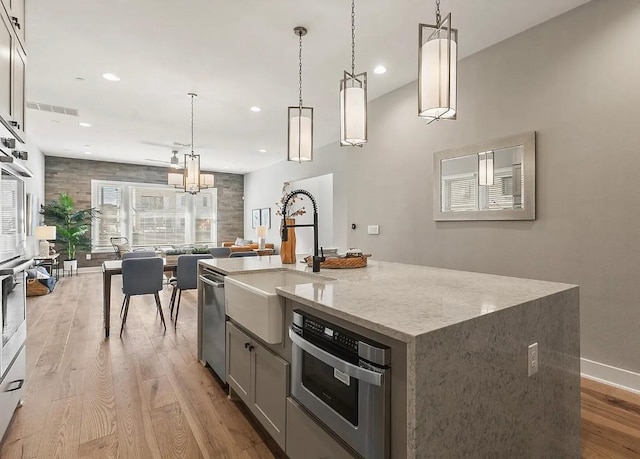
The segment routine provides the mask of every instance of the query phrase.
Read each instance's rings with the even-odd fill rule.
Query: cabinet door
[[[14,45],[14,39],[11,30],[11,26],[8,22],[8,18],[0,12],[0,115],[4,120],[8,124],[11,119],[12,113],[11,101],[12,93],[12,60]]]
[[[11,6],[11,13],[10,11],[11,21],[13,22],[16,34],[24,47],[25,45],[25,27],[26,23],[25,16],[25,4],[26,0],[10,0]]]
[[[12,106],[13,130],[18,138],[24,142],[25,140],[25,81],[26,57],[19,44],[15,43],[14,47],[13,64],[14,64],[13,73],[12,98],[13,96]]]
[[[26,375],[26,347],[23,346],[18,356],[11,366],[8,370],[6,375],[0,383],[0,419],[0,438],[3,436],[12,418],[15,409],[23,395]]]
[[[252,345],[249,337],[230,322],[227,322],[226,326],[227,340],[227,355],[226,359],[227,371],[227,381],[230,386],[246,404],[250,406],[251,369],[252,363],[251,351]]]
[[[297,402],[290,398],[287,398],[287,430],[286,447],[285,452],[290,459],[349,459],[355,457],[342,446],[310,417],[306,414]]]
[[[289,364],[259,344],[254,342],[255,347],[252,351],[253,367],[251,410],[268,432],[283,450],[285,449],[286,409],[286,399],[288,394]]]

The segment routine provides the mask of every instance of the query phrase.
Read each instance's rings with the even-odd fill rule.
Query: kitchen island
[[[282,344],[260,343],[286,363],[291,362],[291,343],[287,333],[291,325],[293,310],[302,310],[389,346],[392,356],[391,388],[390,456],[398,457],[578,457],[580,416],[579,331],[579,288],[571,285],[370,260],[368,268],[345,270],[324,270],[309,283],[285,286],[276,289],[285,309]],[[200,271],[210,270],[239,279],[245,273],[284,269],[309,272],[305,264],[282,265],[278,256],[205,260],[200,262]],[[531,359],[529,345],[538,344],[535,356],[536,373],[529,376]],[[274,435],[282,435],[281,445],[289,454],[286,430],[276,429]],[[199,356],[202,339],[199,326]],[[203,305],[199,302],[199,320]]]

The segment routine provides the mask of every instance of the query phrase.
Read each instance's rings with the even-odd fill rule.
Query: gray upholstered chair
[[[123,304],[124,312],[120,334],[121,336],[125,325],[128,313],[129,305],[131,296],[154,294],[156,306],[161,318],[162,324],[166,331],[166,325],[163,314],[160,299],[158,292],[163,289],[163,260],[158,257],[147,257],[145,258],[131,258],[122,260],[122,274],[124,299]]]
[[[251,251],[246,251],[244,252],[237,252],[231,253],[230,258],[245,257],[253,257],[257,256],[257,252]]]
[[[198,260],[205,259],[211,259],[214,257],[210,254],[194,254],[192,255],[182,255],[178,257],[176,275],[176,277],[170,279],[169,283],[173,286],[173,290],[170,302],[170,316],[174,321],[176,326],[178,317],[182,291],[189,290],[197,288],[197,268]],[[176,293],[178,295],[177,306],[176,303]],[[175,308],[175,319],[173,316],[174,306]]]
[[[231,249],[228,247],[218,247],[210,249],[210,253],[213,257],[214,258],[227,258],[229,257],[231,253]]]
[[[122,254],[121,257],[124,261],[126,259],[139,258],[145,258],[156,257],[156,253],[153,251],[135,251],[133,252],[127,252]]]

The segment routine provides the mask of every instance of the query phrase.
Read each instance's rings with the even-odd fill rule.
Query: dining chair
[[[128,313],[131,296],[148,295],[153,293],[155,300],[157,309],[160,315],[162,324],[166,331],[166,325],[163,314],[160,300],[159,293],[163,288],[163,259],[155,257],[135,258],[124,259],[122,262],[122,277],[123,285],[122,289],[125,296],[123,303],[124,312],[120,334],[121,336],[125,325]]]
[[[210,249],[210,253],[213,257],[214,258],[227,258],[229,257],[231,253],[231,249],[228,247],[218,247]]]
[[[176,277],[171,278],[169,282],[173,287],[170,303],[170,317],[174,322],[174,326],[177,325],[181,296],[183,290],[191,290],[197,288],[197,269],[198,261],[204,259],[211,259],[214,257],[210,254],[193,254],[191,255],[182,255],[178,257],[177,262]],[[175,319],[173,316],[174,306],[175,308]],[[178,294],[177,305],[176,304],[176,294]]]
[[[237,252],[231,253],[230,258],[247,257],[254,257],[258,255],[257,252],[249,251],[245,251],[243,252]]]

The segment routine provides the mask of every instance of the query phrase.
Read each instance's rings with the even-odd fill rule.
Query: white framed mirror
[[[459,148],[434,153],[434,221],[495,220],[535,220],[535,131],[524,134],[496,139]]]

